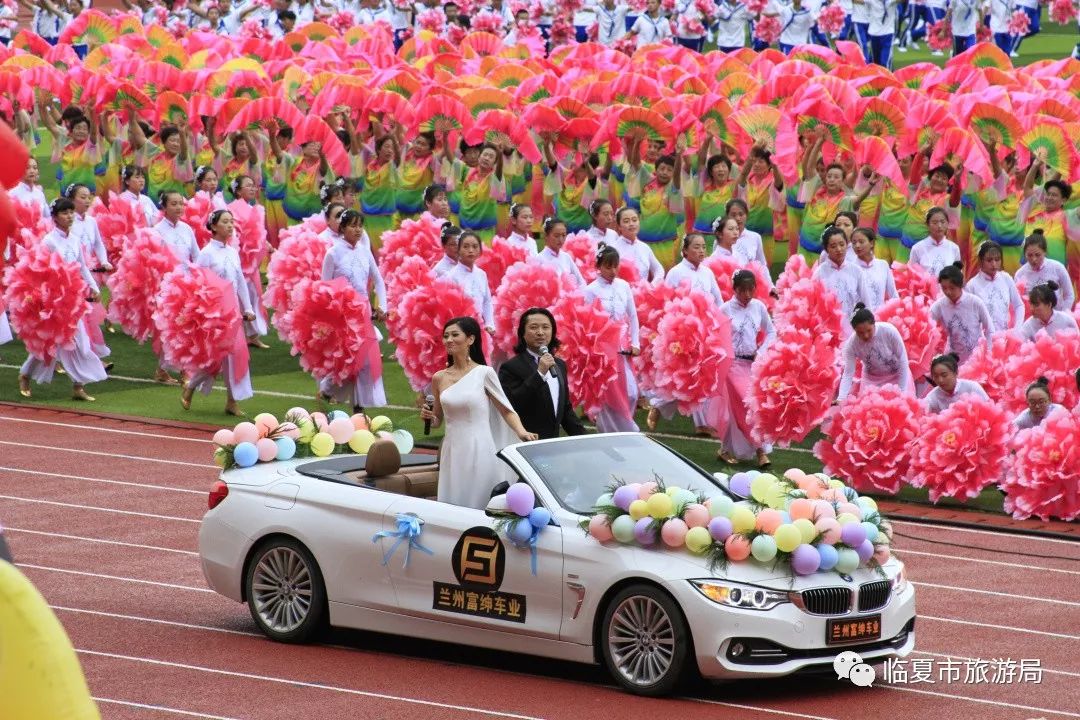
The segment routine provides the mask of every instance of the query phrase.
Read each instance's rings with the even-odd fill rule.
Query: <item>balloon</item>
[[[258,454],[258,460],[261,462],[268,462],[276,459],[277,453],[277,446],[273,440],[268,438],[261,438],[256,442],[256,447]]]
[[[666,492],[673,500],[676,498],[676,494],[680,492],[682,488],[675,486],[670,486],[666,488]]]
[[[639,486],[638,497],[643,500],[647,500],[650,496],[656,492],[658,486],[656,482],[649,481],[640,484]]]
[[[224,428],[221,428],[213,435],[213,442],[217,445],[222,446],[235,444],[234,434],[232,430]]]
[[[824,517],[835,518],[836,514],[835,510],[832,504],[824,500],[814,500],[813,503],[813,519],[816,521]]]
[[[774,483],[767,492],[765,504],[769,507],[780,510],[785,508],[789,502],[789,500],[786,489],[778,484]]]
[[[792,468],[787,470],[783,473],[783,477],[797,484],[802,479],[806,478],[805,472],[797,468]]]
[[[868,563],[873,556],[875,551],[873,544],[868,540],[864,540],[855,550],[858,556],[861,565]]]
[[[837,520],[842,526],[844,525],[853,523],[858,524],[860,521],[858,517],[849,513],[841,513],[837,516]]]
[[[373,432],[377,432],[381,430],[392,431],[393,427],[392,421],[386,416],[381,415],[375,417],[370,420],[370,428]]]
[[[733,509],[730,518],[734,533],[746,533],[751,531],[755,528],[756,520],[754,513],[750,508],[744,505],[736,505]]]
[[[819,570],[826,571],[833,569],[838,561],[838,552],[833,546],[823,543],[819,543],[814,546],[818,551],[820,558]]]
[[[376,438],[369,430],[356,430],[349,439],[348,443],[351,450],[356,453],[362,455],[367,453],[374,442]]]
[[[690,528],[686,534],[684,541],[687,549],[694,553],[701,553],[705,551],[713,541],[707,529],[699,526]]]
[[[633,489],[627,486],[623,486],[616,489],[612,496],[614,505],[624,511],[628,511],[630,504],[638,497]]]
[[[840,541],[841,535],[841,527],[835,519],[826,517],[818,520],[815,526],[816,530],[821,534],[823,542],[831,545]]]
[[[856,504],[848,502],[842,502],[838,504],[837,509],[838,514],[850,514],[857,518],[860,522],[862,519],[862,509]]]
[[[261,435],[264,437],[278,426],[278,422],[274,415],[267,413],[260,413],[254,417],[254,423],[259,430]]]
[[[771,534],[784,522],[780,512],[774,509],[767,509],[760,510],[757,514],[755,527],[762,532]]]
[[[313,412],[310,417],[318,432],[324,431],[329,422],[325,414],[318,412]]]
[[[777,546],[775,541],[770,535],[761,534],[754,538],[751,544],[751,553],[756,560],[763,562],[768,562],[775,558],[777,551]]]
[[[665,545],[674,548],[683,547],[688,529],[686,523],[682,520],[678,518],[671,518],[664,522],[661,528],[661,537]]]
[[[332,437],[335,444],[345,444],[350,440],[355,431],[355,429],[347,416],[336,418],[330,421],[326,432]]]
[[[826,481],[829,487],[833,489],[837,489],[842,491],[845,487],[844,483],[838,479],[831,478],[827,478]]]
[[[671,496],[676,505],[689,505],[697,502],[697,495],[689,490],[684,489],[680,489]]]
[[[310,444],[311,450],[314,455],[320,457],[324,457],[330,455],[334,449],[334,440],[332,436],[325,432],[321,432],[314,435]]]
[[[299,436],[298,439],[302,442],[310,443],[310,441],[316,432],[315,422],[309,418],[300,421],[298,425]]]
[[[642,517],[635,522],[633,531],[634,537],[639,544],[646,546],[654,544],[657,539],[656,535],[653,529],[653,520],[649,517]]]
[[[707,526],[710,519],[711,519],[709,511],[705,506],[697,503],[691,503],[686,506],[683,515],[683,519],[689,528],[703,527]]]
[[[864,511],[864,517],[869,514],[878,511],[878,507],[875,500],[873,498],[865,496],[860,496],[856,502]]]
[[[708,529],[711,536],[714,540],[723,541],[727,539],[733,532],[733,528],[730,519],[723,517],[716,517],[709,522]]]
[[[300,437],[300,431],[296,424],[287,421],[282,423],[278,426],[278,437],[288,437],[295,441]]]
[[[376,433],[377,439],[383,439],[392,440],[392,434],[385,430],[381,430]]]
[[[843,493],[848,502],[857,503],[859,496],[856,490],[849,486],[845,486],[842,490]]]
[[[528,521],[533,528],[542,528],[548,525],[551,520],[551,514],[545,507],[536,507],[528,514]]]
[[[595,504],[596,507],[600,507],[612,504],[613,498],[612,493],[603,493],[597,500]]]
[[[877,526],[870,522],[864,520],[861,524],[866,534],[866,539],[872,543],[876,543],[879,532]]]
[[[334,410],[327,414],[327,420],[331,423],[338,419],[350,419],[349,414],[341,410]]]
[[[800,518],[791,523],[795,528],[799,530],[802,543],[806,544],[812,542],[819,534],[815,526],[810,520],[804,518]]]
[[[712,498],[709,502],[710,513],[712,517],[728,517],[734,507],[734,501],[725,495]]]
[[[797,575],[808,575],[814,573],[819,569],[821,558],[816,548],[809,544],[801,544],[793,551],[791,559],[792,568]]]
[[[397,429],[392,432],[391,436],[395,445],[401,455],[407,455],[414,447],[414,439],[411,433],[403,429]]]
[[[751,481],[751,497],[760,503],[766,503],[774,486],[776,481],[775,477],[770,474],[760,474]]]
[[[646,502],[650,515],[656,519],[661,519],[670,517],[674,510],[674,504],[670,497],[663,493],[655,493],[649,497]]]
[[[356,430],[367,430],[369,429],[367,417],[362,412],[351,416],[350,420]]]
[[[233,459],[237,466],[244,468],[254,465],[258,460],[259,455],[255,444],[247,441],[237,444],[233,451]]]
[[[805,519],[812,520],[814,517],[814,504],[811,500],[799,498],[792,501],[787,509],[790,515],[794,519]]]
[[[290,436],[283,436],[274,440],[277,450],[276,455],[276,459],[280,461],[289,460],[295,456],[296,448],[296,443]]]
[[[791,524],[783,524],[776,528],[773,534],[778,550],[785,552],[792,552],[801,542],[801,534],[798,529]]]
[[[506,491],[507,504],[511,512],[523,517],[528,517],[534,508],[536,503],[534,490],[527,483],[521,482],[516,482]]]
[[[732,534],[725,541],[725,554],[728,559],[732,561],[742,561],[749,557],[751,550],[751,545],[745,536],[738,534]]]
[[[860,561],[859,556],[855,550],[848,548],[841,548],[837,550],[838,558],[835,566],[835,570],[840,573],[847,574],[855,571],[858,567]]]
[[[744,472],[740,472],[733,475],[729,481],[728,487],[731,492],[739,497],[746,498],[751,495],[751,480],[748,474]]]
[[[880,544],[874,546],[874,550],[873,559],[880,565],[884,565],[890,558],[891,554],[889,546]]]
[[[647,502],[645,500],[637,499],[630,503],[628,510],[631,517],[636,521],[646,517],[649,515]]]
[[[221,468],[224,468],[226,463],[226,457],[227,453],[225,449],[219,446],[214,452],[213,458],[215,465]]]
[[[589,520],[588,530],[589,534],[595,539],[600,542],[606,542],[613,539],[611,529],[604,515],[595,515]]]
[[[853,522],[841,526],[841,541],[850,547],[856,548],[866,541],[866,532],[861,523]]]
[[[533,531],[533,527],[527,518],[521,518],[509,524],[508,535],[510,540],[517,545],[522,545],[529,541]]]
[[[301,407],[293,407],[286,412],[286,417],[291,417],[298,421],[310,417],[309,411]]]
[[[634,538],[634,529],[635,523],[629,515],[621,515],[611,523],[611,528],[614,538],[620,542],[625,543],[631,542]]]
[[[237,424],[233,431],[234,440],[237,444],[244,443],[249,443],[253,444],[260,438],[258,429],[253,423],[244,421]]]

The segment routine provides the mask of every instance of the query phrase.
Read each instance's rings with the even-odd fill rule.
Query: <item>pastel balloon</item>
[[[797,575],[808,575],[814,573],[819,569],[821,558],[816,548],[809,544],[801,544],[793,551],[791,559],[792,568]]]
[[[829,487],[835,489],[842,490],[846,487],[843,482],[838,479],[833,478],[829,478],[827,481]]]
[[[310,445],[311,450],[314,455],[320,457],[324,457],[329,455],[333,452],[335,444],[333,438],[330,434],[323,432],[319,432],[313,436]]]
[[[249,443],[254,444],[260,437],[258,429],[253,423],[244,421],[237,424],[233,430],[234,442],[238,444],[241,443]]]
[[[528,517],[535,505],[535,494],[532,488],[527,483],[521,482],[516,482],[506,491],[507,504],[511,512],[523,517]]]
[[[705,506],[697,503],[692,503],[687,505],[684,511],[683,519],[689,528],[703,528],[707,526],[711,518],[709,511]]]
[[[245,441],[237,444],[233,451],[233,458],[236,465],[242,468],[250,467],[258,461],[259,454],[255,443]]]
[[[377,432],[381,430],[389,431],[393,431],[393,424],[390,418],[384,415],[374,417],[370,421],[370,428],[373,432]]]
[[[822,518],[836,518],[836,513],[832,504],[824,500],[817,500],[813,502],[813,515],[812,519],[816,521]]]
[[[671,496],[677,505],[688,505],[697,502],[697,495],[690,491],[685,489],[680,489]]]
[[[725,495],[712,498],[709,502],[709,509],[712,517],[728,517],[734,507],[734,500]]]
[[[841,537],[841,527],[835,519],[831,518],[821,518],[815,524],[815,528],[821,536],[822,541],[827,544],[832,545],[840,541]]]
[[[812,520],[814,517],[814,505],[813,501],[806,499],[800,498],[792,501],[787,509],[793,520],[802,519]]]
[[[707,528],[698,526],[690,528],[687,532],[684,541],[687,549],[694,553],[702,553],[711,545],[712,539]]]
[[[402,429],[397,429],[390,433],[392,439],[400,454],[405,455],[411,452],[414,447],[414,439],[412,435],[409,431]]]
[[[784,522],[781,513],[774,509],[767,509],[760,510],[757,514],[755,527],[762,532],[771,534]]]
[[[316,432],[315,422],[310,418],[306,418],[298,423],[299,438],[297,438],[303,442],[309,442]]]
[[[291,417],[298,421],[305,418],[309,418],[310,414],[305,408],[299,407],[292,407],[286,413],[286,417]]]
[[[385,439],[392,440],[392,433],[385,430],[381,430],[376,433],[377,439]]]
[[[850,547],[856,548],[866,541],[866,532],[861,523],[853,522],[841,526],[841,541]]]
[[[773,534],[778,550],[785,552],[791,552],[801,544],[801,535],[798,529],[792,524],[783,524],[776,528]]]
[[[832,570],[836,565],[838,558],[837,550],[831,545],[823,543],[818,543],[815,546],[819,554],[820,560],[819,570],[824,571]]]
[[[650,481],[639,484],[638,498],[645,500],[657,491],[657,482]]]
[[[751,479],[748,474],[744,472],[734,474],[730,479],[728,486],[730,491],[736,495],[743,498],[750,497],[751,491]]]
[[[819,533],[814,524],[809,520],[805,518],[800,518],[793,521],[792,525],[799,531],[802,544],[808,544],[813,542],[817,537]]]
[[[334,410],[327,414],[327,419],[331,424],[334,420],[341,419],[349,419],[349,414],[341,410]]]
[[[685,522],[678,518],[671,518],[663,523],[661,530],[661,538],[665,545],[674,548],[683,547],[688,528]]]
[[[350,419],[355,429],[360,430],[369,430],[368,418],[363,413],[358,413],[351,416]]]
[[[214,452],[213,458],[215,465],[221,468],[224,468],[227,460],[227,451],[221,447],[217,447]]]
[[[883,545],[879,544],[874,546],[874,551],[873,558],[878,564],[883,565],[890,559],[891,555],[890,549],[888,545]]]
[[[354,452],[362,455],[367,453],[374,442],[376,438],[369,430],[355,430],[348,442],[350,449]]]
[[[861,520],[857,517],[849,513],[840,513],[836,518],[840,525],[854,524],[858,524]]]
[[[275,416],[269,413],[260,413],[255,416],[253,421],[257,428],[263,431],[263,435],[277,427],[278,422]]]
[[[536,507],[529,513],[528,518],[529,523],[535,528],[540,528],[545,527],[551,522],[551,514],[545,507]]]
[[[512,542],[519,545],[527,543],[532,536],[533,528],[528,518],[522,518],[510,524],[509,535]]]
[[[277,446],[272,439],[266,438],[260,438],[256,443],[259,462],[268,462],[277,458]]]
[[[611,523],[611,528],[614,538],[620,542],[627,543],[634,540],[634,530],[635,522],[627,515],[621,515]]]
[[[848,502],[842,502],[838,504],[837,509],[838,514],[850,514],[856,517],[860,522],[862,519],[862,509],[856,504]]]
[[[296,448],[296,444],[294,439],[288,436],[282,436],[277,438],[273,441],[276,446],[276,459],[282,461],[291,459],[295,456]]]
[[[768,507],[780,510],[785,509],[789,502],[787,491],[782,487],[775,483],[768,491],[765,503]]]
[[[282,423],[277,427],[278,432],[277,433],[278,437],[288,437],[296,441],[300,436],[300,431],[296,424],[288,421]]]
[[[873,545],[869,540],[864,540],[855,550],[859,558],[860,565],[864,565],[870,561],[874,554],[875,550]]]
[[[623,486],[616,489],[612,496],[614,505],[620,509],[628,511],[630,505],[636,497],[633,489],[627,486]]]
[[[606,506],[612,504],[613,498],[612,493],[603,493],[597,500],[595,504],[598,507]]]
[[[775,484],[775,479],[772,475],[766,474],[762,474],[751,480],[751,497],[761,503],[766,503],[769,497],[771,491]]]
[[[625,486],[632,490],[635,496],[639,495],[641,487],[641,483],[630,483]]]
[[[588,532],[593,538],[600,542],[606,542],[614,538],[606,517],[602,515],[595,515],[589,520]]]
[[[732,561],[741,561],[746,559],[750,556],[751,548],[751,544],[746,537],[740,534],[732,534],[725,541],[725,554],[728,559]]]
[[[654,544],[657,540],[656,534],[653,528],[653,520],[649,517],[642,517],[635,522],[634,529],[634,537],[639,544],[647,546]]]
[[[628,511],[631,517],[636,521],[649,516],[647,501],[635,498],[630,504],[628,508]]]
[[[315,412],[310,415],[310,418],[319,433],[325,429],[329,422],[325,414],[321,412]]]
[[[350,440],[355,431],[355,429],[348,417],[339,417],[330,421],[327,430],[328,433],[333,439],[336,444],[345,444]]]
[[[866,539],[872,543],[876,543],[879,532],[876,525],[867,521],[861,522],[861,524],[866,534]]]
[[[846,574],[853,572],[858,568],[860,560],[857,552],[850,548],[841,548],[837,550],[838,558],[835,567],[835,571]]]
[[[763,562],[768,562],[775,558],[777,551],[777,546],[774,538],[769,535],[762,534],[755,537],[751,544],[751,553],[756,560]]]
[[[682,490],[682,488],[675,486],[670,486],[666,488],[666,492],[674,501],[676,494]]]
[[[756,519],[752,510],[748,507],[742,505],[738,505],[734,507],[730,516],[733,532],[738,533],[747,533],[753,530],[756,524]]]
[[[671,516],[674,510],[674,504],[671,498],[664,493],[655,493],[649,497],[646,502],[650,514],[653,518],[660,519],[666,518]]]
[[[866,496],[860,496],[856,502],[861,507],[864,509],[864,516],[872,512],[877,512],[878,508],[876,502],[873,498]]]
[[[724,541],[732,534],[733,528],[730,519],[721,516],[713,518],[709,523],[708,528],[710,534],[713,539],[719,541]]]
[[[222,446],[235,444],[234,434],[232,430],[225,428],[221,428],[213,435],[213,442],[218,445]]]
[[[783,477],[794,482],[798,483],[798,481],[806,477],[805,472],[797,468],[790,468],[783,473]]]

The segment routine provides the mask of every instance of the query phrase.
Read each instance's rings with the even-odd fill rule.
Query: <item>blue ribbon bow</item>
[[[410,557],[411,549],[415,548],[429,555],[434,553],[420,543],[417,538],[421,535],[423,521],[415,515],[402,513],[398,513],[395,518],[397,526],[397,531],[380,531],[373,536],[372,542],[376,543],[382,538],[396,537],[396,541],[383,556],[382,565],[386,566],[389,560],[402,542],[407,541],[405,559],[402,567],[406,569]]]

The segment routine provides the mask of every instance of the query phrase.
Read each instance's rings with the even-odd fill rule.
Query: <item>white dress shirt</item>
[[[353,247],[342,236],[335,238],[324,259],[321,272],[321,279],[330,280],[340,277],[346,278],[362,297],[368,297],[369,287],[373,284],[377,301],[380,308],[386,308],[387,303],[385,282],[370,251],[358,243]]]
[[[1025,309],[1023,301],[1018,292],[1014,281],[1007,273],[997,272],[993,278],[981,271],[969,281],[964,288],[982,299],[990,315],[994,332],[1016,328],[1023,324],[1025,317]]]
[[[249,313],[254,314],[237,249],[218,240],[212,238],[199,252],[195,264],[200,267],[206,267],[233,286],[243,313]]]
[[[189,225],[180,219],[175,224],[164,218],[153,227],[180,262],[195,262],[199,255],[200,250],[193,231]]]
[[[630,346],[640,348],[640,329],[635,305],[631,289],[628,283],[620,278],[616,278],[610,283],[602,277],[598,277],[585,288],[585,300],[591,303],[593,299],[599,299],[602,306],[612,319],[627,326]]]
[[[537,255],[538,252],[536,243],[533,239],[516,232],[512,232],[505,240],[510,246],[521,248],[526,250],[530,257]]]
[[[32,187],[24,182],[20,182],[8,192],[10,197],[26,205],[38,205],[45,216],[49,215],[49,205],[44,194],[42,186],[38,185]]]
[[[981,17],[979,0],[950,0],[952,13],[950,22],[953,35],[957,37],[975,36],[977,26]]]
[[[796,10],[793,5],[783,4],[778,7],[779,18],[782,29],[779,40],[780,44],[790,46],[810,43],[810,31],[816,21],[815,15],[805,3],[800,10]]]
[[[879,258],[873,258],[868,264],[856,258],[853,263],[863,274],[865,288],[871,300],[866,306],[874,312],[888,300],[899,297],[891,267],[887,261]]]
[[[724,302],[714,274],[711,270],[702,264],[695,265],[685,258],[670,270],[664,280],[665,285],[676,288],[685,282],[689,282],[691,290],[696,290],[711,296],[717,307],[723,306]]]
[[[95,259],[99,267],[108,263],[107,252],[96,219],[87,213],[81,216],[77,212],[70,233],[78,238],[88,256]]]
[[[1037,285],[1052,281],[1058,285],[1057,295],[1058,299],[1057,307],[1067,310],[1071,310],[1075,303],[1075,296],[1068,270],[1061,262],[1046,257],[1037,271],[1028,263],[1021,265],[1016,272],[1015,277],[1016,285],[1024,285],[1025,291],[1029,291]]]
[[[637,32],[637,46],[642,47],[646,45],[659,42],[673,36],[669,20],[661,12],[655,19],[643,12],[632,25],[631,32]]]
[[[897,0],[866,0],[866,5],[868,16],[868,36],[890,36],[894,34],[897,18]]]
[[[977,347],[980,337],[985,338],[988,344],[991,340],[992,322],[985,304],[979,297],[969,292],[963,292],[959,300],[955,303],[945,296],[939,297],[930,308],[932,318],[942,326],[947,337],[949,350],[958,354],[961,362],[966,361]]]
[[[1072,315],[1058,310],[1054,310],[1048,322],[1044,323],[1036,317],[1029,318],[1021,325],[1020,332],[1026,340],[1033,340],[1040,332],[1044,332],[1051,337],[1055,337],[1062,332],[1078,332],[1078,323]]]
[[[567,253],[561,251],[557,254],[546,246],[542,251],[530,258],[528,262],[534,264],[553,267],[560,276],[568,276],[576,288],[583,288],[586,284],[584,278],[571,256]]]
[[[838,396],[839,401],[845,399],[849,394],[853,384],[857,361],[861,363],[863,368],[863,385],[879,386],[892,383],[898,385],[903,392],[911,386],[911,380],[908,355],[902,338],[898,330],[889,322],[877,321],[874,326],[874,335],[866,343],[853,333],[845,342],[841,351],[844,365]]]
[[[960,398],[966,395],[975,395],[986,400],[990,399],[983,388],[975,381],[964,379],[958,379],[953,393],[949,394],[939,387],[933,388],[922,401],[927,412],[933,414],[939,413],[955,404]]]
[[[602,230],[593,224],[586,232],[597,244],[602,242],[610,246],[614,247],[614,242],[618,237],[618,233],[611,229]]]
[[[459,264],[448,256],[444,255],[432,268],[435,277],[443,277]]]
[[[546,383],[552,400],[552,406],[557,418],[559,407],[559,395],[560,385],[557,373],[557,365],[551,368],[548,372],[541,376],[542,380]],[[526,351],[532,358],[535,363],[539,363],[539,355],[535,353],[530,349]]]
[[[745,5],[737,0],[721,0],[717,5],[717,16],[716,46],[723,48],[733,48],[744,47],[746,43],[747,27],[750,18],[750,14]]]
[[[625,36],[627,31],[625,23],[628,11],[627,6],[620,2],[613,9],[609,10],[600,5],[596,9],[598,28],[597,42],[607,46],[611,46],[616,41]]]
[[[154,225],[154,220],[158,215],[159,211],[153,201],[146,195],[140,193],[138,196],[130,191],[126,190],[119,195],[122,199],[134,204],[141,209],[148,227]]]
[[[725,303],[721,309],[730,318],[732,329],[732,349],[738,359],[748,359],[765,350],[776,338],[775,329],[765,305],[754,297],[745,306],[735,297]],[[759,346],[758,337],[763,330],[766,335]]]
[[[476,267],[470,268],[459,262],[445,277],[459,285],[470,298],[475,302],[476,308],[482,319],[485,327],[494,327],[492,299],[487,277],[484,271]]]
[[[664,269],[647,243],[637,239],[631,241],[620,234],[613,239],[609,246],[614,248],[619,254],[622,261],[629,261],[635,264],[642,279],[654,282],[664,277]]]
[[[932,237],[928,237],[915,243],[910,252],[909,263],[918,265],[925,270],[936,280],[941,270],[945,267],[961,260],[960,249],[955,243],[946,237],[939,241],[935,241]]]

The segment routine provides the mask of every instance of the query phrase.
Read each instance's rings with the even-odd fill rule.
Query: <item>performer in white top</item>
[[[868,308],[874,301],[866,287],[864,273],[853,264],[846,261],[847,241],[842,230],[831,225],[822,234],[822,246],[827,253],[813,269],[813,277],[823,283],[840,300],[842,316],[849,319],[853,314],[856,306],[860,302]],[[852,328],[846,323],[841,323],[841,335],[844,340],[852,334]]]
[[[745,4],[736,0],[720,0],[717,4],[716,47],[723,52],[732,52],[746,46],[747,30],[751,15]]]
[[[909,259],[909,264],[915,264],[926,270],[935,279],[943,268],[953,263],[961,260],[960,248],[951,240],[947,238],[947,234],[949,227],[949,215],[943,208],[935,207],[927,212],[926,223],[930,233],[928,237],[915,243],[910,252]]]
[[[811,30],[816,21],[816,14],[806,1],[798,0],[793,0],[790,4],[782,3],[770,6],[763,15],[770,15],[779,17],[782,29],[779,40],[779,46],[782,53],[789,54],[795,45],[807,44],[811,43]]]
[[[144,169],[136,164],[123,165],[121,172],[121,183],[124,190],[120,193],[119,197],[138,206],[143,213],[147,227],[153,226],[159,211],[152,199],[147,196],[144,192],[146,184],[146,174]]]
[[[465,231],[458,238],[458,264],[444,276],[459,285],[475,303],[477,312],[487,331],[494,334],[493,306],[488,279],[483,269],[474,266],[481,253],[482,244],[478,235],[470,231]]]
[[[530,258],[537,255],[537,246],[531,235],[534,219],[534,215],[531,207],[523,203],[514,203],[510,209],[510,224],[511,232],[505,241],[512,246],[526,249]]]
[[[625,36],[627,31],[626,20],[628,9],[625,3],[614,0],[602,0],[601,4],[596,8],[597,28],[597,42],[610,47],[616,41]]]
[[[1078,332],[1078,325],[1076,319],[1069,313],[1056,310],[1058,286],[1052,281],[1031,287],[1028,293],[1032,316],[1025,321],[1019,330],[1024,339],[1033,340],[1040,332],[1044,332],[1054,338],[1059,332]]]
[[[613,247],[619,234],[613,228],[615,224],[615,212],[611,202],[605,199],[595,199],[590,203],[589,210],[593,225],[586,231],[591,239],[598,244],[603,243]]]
[[[346,208],[342,203],[336,202],[331,202],[324,207],[323,216],[327,226],[324,230],[319,233],[320,238],[332,243],[342,238],[340,227],[341,218]],[[362,241],[359,245],[363,246]],[[361,233],[363,236],[363,228]]]
[[[1016,431],[1028,429],[1041,425],[1044,420],[1052,414],[1058,411],[1068,411],[1063,406],[1052,402],[1049,386],[1049,382],[1046,377],[1041,377],[1026,388],[1025,397],[1028,407],[1018,415],[1013,422]]]
[[[864,285],[870,301],[866,305],[871,311],[875,311],[888,300],[899,297],[891,267],[886,260],[875,257],[876,234],[871,228],[859,227],[852,232],[851,241],[855,255],[854,265],[863,273]]]
[[[980,270],[978,274],[968,281],[965,289],[982,299],[990,315],[994,332],[1017,328],[1025,321],[1025,308],[1014,281],[1007,273],[1002,272],[1002,255],[1001,246],[993,241],[985,241],[979,246],[978,255]]]
[[[88,261],[93,260],[97,263],[95,269],[101,268],[107,271],[114,269],[108,261],[107,252],[96,220],[88,214],[93,198],[88,187],[81,184],[73,184],[68,186],[65,195],[73,201],[75,209],[75,217],[71,230],[71,234],[78,238],[82,245]]]
[[[649,44],[658,43],[673,36],[669,19],[660,12],[660,0],[647,0],[645,13],[640,14],[628,33],[637,36],[637,46],[642,47]]]
[[[600,275],[584,289],[585,302],[591,303],[596,299],[613,320],[623,325],[624,340],[630,347],[621,349],[635,356],[640,354],[640,330],[636,308],[629,284],[617,277],[620,260],[619,252],[609,246],[603,246],[598,251],[596,264]],[[610,399],[604,403],[595,420],[597,429],[601,432],[638,432],[639,428],[633,418],[638,396],[638,389],[628,357],[622,355],[617,359],[620,375],[609,389]]]
[[[586,284],[584,278],[570,254],[560,252],[567,238],[567,227],[564,221],[554,218],[546,218],[543,225],[543,231],[545,247],[542,251],[528,259],[529,263],[553,267],[560,276],[568,277],[575,288],[583,288]]]
[[[699,233],[690,233],[683,238],[682,247],[683,260],[671,269],[667,274],[664,281],[669,287],[678,287],[685,282],[689,282],[690,288],[712,296],[715,304],[718,308],[723,305],[724,301],[713,272],[702,264],[706,256],[706,245],[704,236]]]
[[[943,296],[938,298],[930,308],[932,318],[940,324],[946,335],[948,349],[958,355],[960,361],[964,362],[973,353],[981,336],[989,343],[993,332],[991,319],[985,303],[974,294],[963,290],[963,280],[962,263],[959,261],[944,268],[939,275],[939,281]]]
[[[989,400],[988,396],[980,384],[974,381],[958,378],[959,359],[954,352],[936,357],[931,363],[931,378],[936,386],[927,395],[923,400],[924,407],[928,413],[934,414],[939,413],[951,406],[965,395],[974,395]]]
[[[95,400],[85,392],[84,385],[105,380],[107,376],[103,365],[91,346],[85,317],[79,322],[71,347],[57,347],[55,356],[49,362],[30,354],[19,370],[19,390],[23,397],[31,397],[30,380],[44,384],[51,382],[57,362],[61,363],[73,384],[73,399],[87,401]],[[51,205],[51,214],[55,227],[41,241],[43,245],[65,262],[78,264],[80,274],[86,284],[91,300],[96,300],[99,294],[99,288],[87,264],[81,241],[72,231],[75,215],[74,203],[69,198],[59,198]]]
[[[194,232],[188,224],[179,218],[183,216],[185,205],[185,200],[179,192],[169,191],[162,193],[163,211],[163,218],[153,228],[177,258],[178,263],[195,262],[199,254],[199,249]]]
[[[889,322],[877,322],[871,310],[859,302],[851,319],[853,333],[845,342],[842,349],[844,364],[837,400],[842,402],[851,393],[855,379],[856,361],[861,363],[863,371],[859,386],[860,390],[871,386],[876,387],[890,384],[897,385],[903,393],[913,393],[913,385],[909,365],[909,360],[903,340],[898,330]]]
[[[768,269],[769,265],[764,252],[762,238],[760,234],[747,228],[746,223],[748,216],[748,206],[744,199],[738,198],[733,198],[726,203],[726,215],[736,220],[739,232],[734,251],[737,257],[744,257],[749,258],[742,264],[749,264],[749,262],[758,262],[766,271],[764,276],[769,277]],[[770,288],[772,287],[770,278]]]
[[[1015,275],[1015,282],[1029,290],[1039,284],[1053,280],[1058,286],[1058,305],[1067,312],[1074,307],[1076,299],[1069,274],[1064,264],[1047,257],[1047,244],[1044,233],[1037,231],[1025,239],[1023,250],[1025,263],[1018,268]]]
[[[448,222],[441,227],[440,239],[444,255],[432,268],[435,277],[443,277],[456,267],[458,255],[458,240],[462,230]]]
[[[374,286],[376,301],[373,311],[374,319],[380,321],[385,318],[386,288],[372,253],[359,242],[363,232],[363,216],[356,210],[346,210],[340,217],[339,234],[325,256],[321,273],[321,280],[331,280],[342,276],[363,297],[368,297],[368,287]],[[368,407],[384,407],[387,403],[382,374],[382,362],[377,343],[382,339],[378,328],[373,326],[376,343],[367,363],[362,367],[352,382],[345,385],[337,385],[329,378],[319,378],[319,390],[322,401],[348,402],[352,405],[354,414],[361,413]]]
[[[648,244],[638,239],[638,234],[640,227],[640,220],[637,210],[629,207],[624,207],[619,209],[615,216],[618,234],[609,246],[618,252],[620,259],[634,264],[638,271],[641,278],[650,282],[656,282],[664,278],[664,269],[655,256]]]
[[[49,206],[42,187],[38,182],[40,175],[39,167],[36,159],[29,158],[23,180],[8,192],[11,198],[27,205],[38,205],[43,215],[49,213]]]

